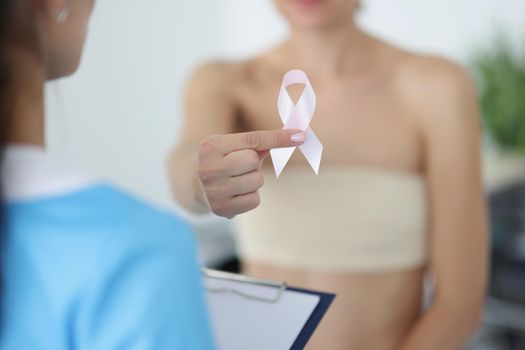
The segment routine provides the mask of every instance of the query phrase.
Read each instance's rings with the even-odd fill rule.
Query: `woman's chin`
[[[312,29],[312,30],[325,28],[331,26],[336,22],[334,18],[329,16],[322,15],[316,14],[302,14],[289,19],[289,23],[295,28],[300,29]]]
[[[321,28],[334,25],[336,22],[344,20],[351,20],[352,15],[351,11],[348,11],[348,16],[339,11],[335,8],[324,4],[319,5],[305,6],[298,6],[290,7],[282,11],[290,24],[294,27],[307,29],[309,28],[313,29],[317,28]]]
[[[49,81],[65,78],[70,76],[76,73],[79,67],[81,62],[81,58],[79,56],[78,59],[74,59],[56,66],[52,67],[48,67],[47,72],[46,80]]]

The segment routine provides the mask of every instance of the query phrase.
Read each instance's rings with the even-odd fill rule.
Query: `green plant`
[[[525,57],[521,57],[512,51],[509,43],[500,35],[490,49],[480,50],[472,57],[472,63],[476,76],[479,89],[479,99],[485,126],[495,141],[501,148],[514,151],[525,152]]]

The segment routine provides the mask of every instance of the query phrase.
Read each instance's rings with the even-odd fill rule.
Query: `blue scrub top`
[[[156,349],[213,349],[213,342],[207,317],[194,238],[188,226],[179,218],[156,209],[106,184],[92,184],[76,190],[29,200],[11,200],[7,205],[8,224],[4,257],[5,284],[3,297],[4,313],[0,349]]]

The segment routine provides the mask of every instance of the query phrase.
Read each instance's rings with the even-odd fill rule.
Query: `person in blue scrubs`
[[[44,150],[43,82],[72,74],[79,64],[87,25],[95,0],[0,0],[0,135],[2,146],[2,270],[0,345],[1,350],[58,349],[214,349],[213,338],[207,316],[194,238],[189,228],[181,219],[153,207],[111,185],[103,183],[53,159]]]

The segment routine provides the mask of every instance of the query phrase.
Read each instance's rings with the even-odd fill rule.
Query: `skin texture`
[[[234,133],[258,130],[275,130],[282,127],[275,104],[283,73],[296,67],[306,71],[316,92],[319,104],[311,126],[325,146],[322,167],[354,165],[421,174],[427,182],[429,216],[428,237],[429,247],[428,266],[404,271],[369,273],[338,273],[292,270],[255,261],[244,261],[245,273],[285,281],[295,285],[337,292],[338,297],[309,345],[311,349],[368,349],[373,350],[460,349],[480,323],[487,273],[488,240],[485,203],[480,175],[479,143],[480,128],[475,89],[468,75],[461,67],[444,59],[414,54],[401,50],[360,31],[352,22],[357,2],[349,0],[277,0],[276,4],[291,26],[291,37],[279,46],[252,59],[239,63],[213,62],[198,68],[188,86],[186,100],[186,119],[182,137],[170,155],[168,164],[174,196],[187,208],[196,212],[212,211],[228,218],[253,208],[262,198],[244,205],[229,205],[231,199],[214,195],[224,189],[220,183],[214,188],[200,185],[203,179],[218,177],[221,172],[233,172],[249,163],[256,167],[254,153],[237,153],[234,162],[225,165],[224,158],[206,158],[209,149],[200,143],[212,134],[216,141],[234,143]],[[427,272],[434,282],[434,297],[431,306],[424,312],[420,310],[423,274]],[[296,152],[288,165],[306,167],[304,159]],[[292,98],[298,98],[303,87],[295,86],[289,89]],[[262,180],[257,177],[257,185],[262,185]]]

